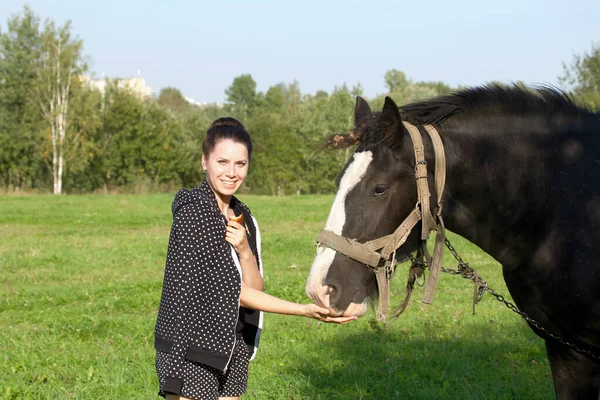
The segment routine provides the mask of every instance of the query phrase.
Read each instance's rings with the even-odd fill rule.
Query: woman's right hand
[[[352,321],[358,318],[355,316],[343,317],[345,316],[329,316],[330,310],[326,308],[321,307],[314,304],[306,304],[304,307],[304,312],[305,316],[316,319],[323,322],[330,323],[344,324]]]
[[[241,256],[247,252],[250,256],[253,256],[247,239],[245,226],[240,225],[237,221],[229,220],[226,230],[225,240],[233,246],[237,254]]]

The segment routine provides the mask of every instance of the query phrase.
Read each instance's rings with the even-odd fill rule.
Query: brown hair
[[[212,123],[207,132],[207,135],[202,144],[202,152],[207,157],[211,154],[219,140],[229,139],[237,143],[240,143],[246,146],[248,153],[248,159],[250,160],[253,147],[250,136],[243,125],[237,119],[230,117],[224,117],[216,120]]]

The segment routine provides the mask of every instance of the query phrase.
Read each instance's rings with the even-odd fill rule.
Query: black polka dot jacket
[[[205,180],[199,188],[188,191],[183,189],[178,192],[172,206],[174,220],[171,228],[162,293],[155,331],[155,349],[173,355],[173,369],[180,369],[182,359],[198,362],[223,371],[227,368],[236,340],[244,340],[249,347],[253,358],[256,352],[262,327],[262,312],[242,308],[239,303],[241,288],[241,268],[235,249],[224,240],[227,221],[220,211],[214,194]],[[247,207],[233,196],[230,205],[236,215],[244,213],[249,242],[262,275],[261,248],[260,235],[257,223]],[[179,375],[174,370],[170,377]]]

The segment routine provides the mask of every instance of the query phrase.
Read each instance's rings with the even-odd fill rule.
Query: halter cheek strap
[[[424,156],[424,148],[420,132],[414,125],[403,122],[412,140],[415,156],[415,177],[417,186],[418,200],[414,209],[392,234],[364,243],[338,235],[330,231],[324,230],[318,235],[317,242],[333,249],[373,269],[376,275],[379,289],[379,308],[377,312],[377,320],[385,321],[387,309],[390,301],[390,280],[395,267],[395,251],[403,245],[417,222],[422,221],[421,240],[422,253],[426,255],[430,272],[422,301],[427,304],[431,304],[441,269],[441,263],[444,247],[445,229],[442,218],[442,196],[445,184],[446,170],[445,154],[442,142],[438,132],[433,126],[425,125],[424,128],[432,140],[435,157],[435,183],[437,196],[434,214],[431,213],[430,202],[430,194],[427,177],[427,163]],[[429,255],[426,242],[432,230],[437,230],[433,256]]]
[[[435,157],[435,181],[437,197],[436,208],[432,216],[429,202],[430,194],[427,178],[426,162],[424,158],[424,147],[419,129],[410,123],[402,122],[410,135],[414,148],[416,164],[415,169],[415,175],[418,192],[418,199],[423,213],[421,239],[424,254],[429,255],[426,244],[429,235],[432,230],[437,230],[433,257],[429,256],[427,260],[430,271],[429,277],[425,288],[422,302],[428,304],[433,303],[433,298],[441,270],[441,263],[444,247],[445,227],[442,218],[442,197],[445,184],[446,172],[446,164],[445,153],[441,139],[436,129],[430,125],[425,125],[424,128],[432,141]]]

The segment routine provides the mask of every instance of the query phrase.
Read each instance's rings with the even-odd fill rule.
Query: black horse
[[[548,331],[588,352],[584,355],[530,325],[545,342],[558,399],[598,399],[600,386],[600,312],[600,122],[600,115],[577,106],[569,96],[555,89],[545,87],[533,89],[517,87],[485,86],[465,90],[450,95],[400,107],[387,97],[382,112],[372,112],[364,100],[358,97],[355,112],[355,129],[348,134],[332,136],[333,147],[358,146],[338,177],[338,190],[325,229],[362,243],[392,233],[415,207],[417,196],[413,144],[402,121],[417,125],[432,124],[440,133],[446,153],[447,180],[442,199],[444,221],[449,229],[476,244],[502,264],[506,284],[517,306]],[[362,316],[366,309],[366,300],[378,292],[375,274],[363,264],[320,244],[306,287],[307,294],[316,302],[329,307],[337,314]],[[419,223],[396,253],[396,259],[403,259],[417,248],[421,240]],[[430,137],[422,133],[430,189],[434,187],[434,154]],[[432,213],[437,202],[431,201]]]

